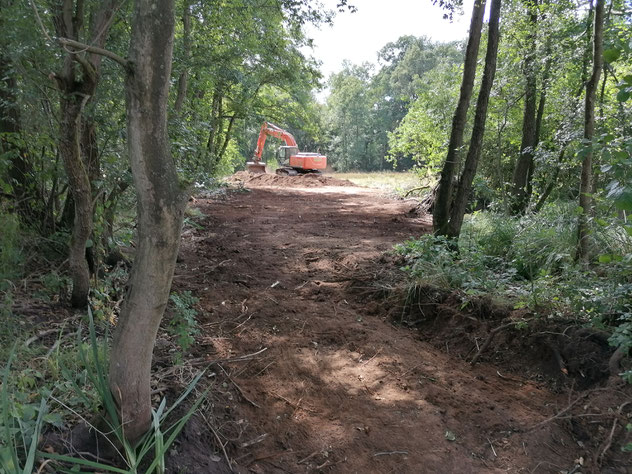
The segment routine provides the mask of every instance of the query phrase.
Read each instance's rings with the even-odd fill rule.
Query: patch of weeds
[[[88,311],[89,331],[87,342],[83,337],[81,329],[77,332],[76,345],[71,346],[63,361],[59,355],[51,358],[56,358],[63,376],[53,383],[35,368],[20,368],[18,362],[23,366],[28,359],[22,352],[20,341],[16,342],[2,373],[2,389],[0,393],[0,473],[35,473],[35,467],[45,458],[55,472],[84,472],[81,470],[127,474],[165,472],[166,456],[174,440],[205,398],[206,392],[202,393],[183,414],[170,424],[167,419],[174,409],[183,403],[193,391],[204,372],[198,373],[171,407],[167,408],[166,399],[162,400],[158,408],[152,411],[153,420],[150,430],[133,446],[127,441],[107,379],[107,340],[97,339],[92,313]],[[64,421],[78,422],[80,417],[85,421],[93,416],[82,416],[87,413],[107,415],[102,418],[109,436],[99,431],[105,441],[115,437],[115,442],[109,441],[120,458],[115,462],[124,464],[125,468],[81,458],[54,453],[37,451],[37,444],[46,424],[62,429]]]
[[[168,324],[168,332],[175,337],[180,350],[176,355],[176,360],[178,364],[181,360],[183,355],[195,341],[194,336],[199,334],[198,323],[196,319],[197,312],[194,307],[200,300],[193,296],[190,291],[185,291],[180,293],[175,292],[171,294],[170,299],[172,306],[171,317]]]
[[[49,301],[56,301],[63,299],[65,293],[70,286],[70,281],[69,277],[60,274],[55,271],[47,273],[40,277],[41,289],[34,293],[36,297]]]

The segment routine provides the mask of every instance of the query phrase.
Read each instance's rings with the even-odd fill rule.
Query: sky
[[[308,27],[308,36],[314,39],[315,45],[314,49],[304,51],[322,62],[321,72],[326,79],[330,74],[341,71],[343,60],[347,59],[356,64],[366,62],[377,63],[377,52],[385,45],[404,35],[427,36],[437,41],[463,40],[467,34],[473,0],[464,0],[463,15],[456,14],[452,23],[443,19],[443,11],[430,0],[348,0],[358,10],[354,13],[339,13],[334,20],[333,27],[323,26],[319,30],[314,27]],[[337,0],[322,0],[327,8],[335,9]]]

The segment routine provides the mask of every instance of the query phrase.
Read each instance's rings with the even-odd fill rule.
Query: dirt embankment
[[[328,186],[355,186],[350,181],[316,173],[311,173],[294,176],[282,176],[266,173],[250,173],[246,171],[234,173],[228,180],[229,183],[251,187],[262,187],[267,186],[278,187],[301,188],[308,188]]]
[[[428,219],[411,217],[412,203],[386,199],[326,176],[281,177],[272,175],[246,176],[239,174],[233,180],[243,182],[252,192],[235,192],[222,200],[198,199],[194,204],[207,217],[197,220],[201,227],[185,231],[174,285],[177,290],[192,290],[200,299],[200,334],[182,369],[198,367],[208,361],[223,360],[212,367],[213,394],[205,412],[193,421],[170,461],[172,472],[225,472],[227,457],[236,472],[440,473],[491,472],[629,472],[620,450],[626,409],[618,413],[607,411],[622,399],[615,394],[607,401],[596,401],[595,393],[614,393],[597,384],[581,392],[560,386],[553,391],[546,378],[531,371],[522,373],[494,365],[494,349],[473,368],[464,358],[471,349],[441,330],[442,318],[453,321],[446,312],[433,315],[432,324],[445,338],[445,345],[432,335],[431,325],[405,327],[393,320],[394,309],[375,299],[373,283],[383,271],[398,271],[384,254],[396,243],[428,231]],[[464,310],[461,321],[482,319]],[[514,353],[513,364],[527,359],[524,353]],[[511,358],[511,341],[504,352]]]

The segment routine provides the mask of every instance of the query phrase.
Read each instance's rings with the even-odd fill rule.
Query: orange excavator
[[[277,126],[268,122],[264,122],[261,128],[256,148],[251,162],[247,162],[247,169],[252,172],[261,173],[265,173],[265,163],[261,162],[264,147],[267,137],[271,136],[282,139],[286,145],[280,147],[282,166],[276,170],[276,175],[287,175],[294,176],[298,174],[313,173],[320,173],[327,165],[327,157],[318,153],[310,153],[300,152],[296,141],[293,135]]]

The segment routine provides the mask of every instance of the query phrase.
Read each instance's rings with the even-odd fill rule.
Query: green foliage
[[[186,352],[191,345],[195,342],[194,336],[199,334],[198,324],[196,319],[197,313],[194,307],[200,300],[193,296],[190,291],[186,291],[179,293],[172,293],[170,299],[172,306],[171,316],[169,320],[168,332],[176,338],[176,341],[182,352]],[[177,357],[179,358],[183,357],[181,353]]]
[[[0,221],[3,223],[0,227],[0,290],[6,289],[11,280],[18,278],[21,274],[21,270],[24,259],[22,248],[22,239],[19,222],[16,215],[6,213],[0,210]]]
[[[576,222],[573,204],[551,205],[538,214],[516,218],[488,212],[474,213],[465,223],[457,246],[443,237],[427,235],[395,247],[395,251],[404,257],[403,269],[411,279],[411,287],[428,284],[462,292],[465,301],[473,296],[487,295],[505,300],[518,308],[525,308],[542,315],[554,314],[606,329],[612,332],[611,345],[629,350],[632,346],[632,239],[615,223],[605,226],[594,225],[592,236],[597,241],[601,251],[610,258],[595,262],[589,267],[575,262]],[[624,378],[632,380],[632,373],[625,373]],[[621,237],[614,239],[615,234]]]
[[[43,374],[31,369],[13,370],[13,362],[23,358],[17,351],[18,343],[11,350],[8,363],[2,372],[2,388],[0,398],[0,474],[33,473],[36,461],[45,458],[52,459],[57,472],[77,472],[81,468],[95,469],[101,472],[131,473],[165,473],[165,460],[170,447],[186,423],[204,400],[206,392],[202,393],[174,422],[169,422],[170,416],[191,395],[204,372],[194,377],[184,391],[171,407],[167,408],[165,398],[153,412],[152,428],[134,447],[124,438],[124,428],[118,420],[117,408],[110,391],[107,379],[107,357],[106,342],[97,339],[94,321],[89,311],[89,328],[88,343],[84,343],[81,330],[77,334],[77,345],[67,354],[68,358],[54,357],[63,376],[57,375],[58,380],[46,378]],[[106,413],[104,421],[108,427],[108,434],[115,437],[116,443],[112,445],[126,467],[122,469],[114,466],[59,454],[36,451],[38,440],[45,424],[62,427],[61,409],[64,414],[75,415],[88,411],[93,415]],[[60,407],[53,412],[50,407]]]

